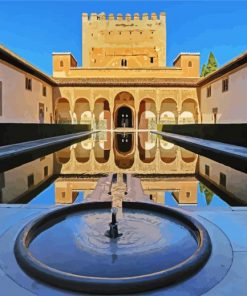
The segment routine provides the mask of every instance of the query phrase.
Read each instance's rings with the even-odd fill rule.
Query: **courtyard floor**
[[[209,260],[205,266],[196,274],[190,278],[176,285],[169,286],[169,287],[139,294],[143,295],[205,295],[209,296],[214,295],[246,295],[246,287],[247,275],[246,271],[247,261],[247,208],[243,207],[213,208],[197,208],[192,206],[180,207],[180,210],[188,212],[202,223],[207,229],[210,235],[213,247],[213,251]],[[52,295],[56,296],[63,295],[80,295],[76,293],[55,288],[33,279],[24,273],[17,264],[13,251],[14,243],[17,235],[26,223],[36,217],[42,214],[62,206],[4,205],[0,206],[0,221],[1,225],[0,234],[0,277],[1,295],[23,296],[40,295],[45,296]]]

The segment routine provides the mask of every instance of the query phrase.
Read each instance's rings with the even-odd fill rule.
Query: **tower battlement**
[[[158,15],[155,13],[144,13],[141,15],[137,13],[131,14],[128,13],[124,15],[120,13],[115,15],[111,13],[107,15],[104,13],[91,13],[89,16],[86,12],[82,14],[82,25],[83,29],[82,34],[83,62],[83,66],[88,67],[111,67],[115,68],[124,67],[133,68],[166,66],[166,16],[163,11]]]
[[[143,21],[152,20],[161,20],[165,18],[166,17],[165,12],[161,12],[157,15],[156,13],[147,14],[149,13],[138,14],[140,13],[135,13],[132,15],[128,13],[124,14],[119,13],[116,15],[115,15],[112,13],[108,14],[108,15],[103,12],[98,14],[96,13],[90,13],[92,14],[84,13],[82,15],[83,21],[109,21],[113,21],[111,20],[118,21],[122,21],[141,20],[145,20]]]

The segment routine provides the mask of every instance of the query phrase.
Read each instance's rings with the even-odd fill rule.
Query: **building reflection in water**
[[[99,179],[112,173],[119,174],[131,174],[139,178],[144,194],[157,203],[167,204],[165,197],[169,193],[178,204],[194,205],[201,202],[197,199],[203,195],[207,205],[214,204],[215,196],[214,192],[231,204],[246,204],[245,187],[247,175],[211,160],[193,153],[166,141],[154,134],[148,132],[128,133],[100,132],[87,139],[49,155],[0,174],[0,198],[3,203],[26,202],[39,193],[39,188],[44,191],[47,181],[53,176],[59,176],[54,183],[56,203],[68,204],[73,203],[81,192],[84,199],[90,199]]]
[[[246,189],[247,179],[247,174],[236,170],[210,159],[203,156],[199,156],[198,169],[198,177],[203,183],[200,188],[205,195],[208,204],[210,204],[213,198],[213,192],[215,192],[233,205],[247,205]]]
[[[0,203],[18,203],[22,202],[26,203],[36,195],[42,190],[48,186],[53,179],[52,177],[54,173],[53,162],[53,154],[49,154],[48,156],[42,157],[20,166],[4,172],[0,174]]]
[[[197,159],[197,155],[182,148],[178,147],[166,142],[155,135],[148,132],[133,133],[123,134],[107,132],[102,132],[80,143],[74,144],[70,148],[66,148],[55,153],[55,168],[59,174],[79,174],[88,173],[92,174],[105,173],[126,173],[126,168],[128,173],[137,174],[180,174],[195,174]],[[80,146],[80,155],[78,155],[78,146]],[[67,161],[64,163],[65,153]]]
[[[157,203],[166,204],[165,197],[165,192],[172,192],[172,194],[178,204],[197,204],[197,195],[198,181],[195,177],[191,176],[183,177],[175,176],[173,177],[164,177],[162,178],[156,177],[151,180],[148,178],[141,178],[141,183],[144,190],[144,193],[149,195],[152,200]]]
[[[83,192],[83,196],[84,200],[95,188],[98,180],[97,176],[96,178],[92,177],[84,177],[78,178],[74,177],[59,177],[55,182],[55,199],[56,203],[65,204],[69,204],[74,203],[75,200],[80,192]]]
[[[116,133],[114,136],[113,146],[115,161],[115,163],[119,169],[129,169],[133,166],[134,162],[135,148],[135,141],[134,134],[132,133]]]
[[[197,160],[197,155],[184,149],[167,142],[153,134],[148,132],[130,133],[119,133],[103,132],[95,135],[91,138],[56,153],[57,168],[61,174],[68,176],[72,174],[76,174],[81,175],[80,181],[72,178],[62,180],[60,177],[55,184],[56,188],[56,198],[57,202],[70,203],[74,201],[79,189],[83,191],[87,189],[92,191],[96,187],[97,179],[91,180],[83,179],[83,174],[91,174],[92,176],[97,174],[122,173],[135,174],[140,178],[144,193],[148,195],[154,202],[164,203],[165,192],[168,191],[172,192],[175,199],[179,204],[196,204],[197,200],[197,194],[198,182],[195,176]],[[64,153],[69,151],[68,160],[65,164],[60,161],[60,157],[64,160]],[[88,184],[88,188],[84,188]],[[80,151],[77,147],[80,146]]]

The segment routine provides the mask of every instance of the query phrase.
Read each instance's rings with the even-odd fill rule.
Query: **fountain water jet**
[[[118,224],[116,219],[117,211],[118,209],[116,207],[112,207],[111,211],[112,215],[112,220],[110,224],[109,222],[110,229],[106,231],[105,235],[110,238],[115,239],[121,236],[122,236],[122,234],[118,232]]]

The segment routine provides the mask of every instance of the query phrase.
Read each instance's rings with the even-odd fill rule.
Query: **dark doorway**
[[[217,118],[218,108],[214,108],[212,109],[213,115],[213,121],[215,125],[217,122]]]
[[[44,123],[44,104],[40,103],[39,104],[39,123]]]
[[[213,113],[213,119],[215,125],[217,122],[217,113]]]
[[[117,112],[117,127],[133,127],[132,124],[132,112],[130,108],[125,106],[124,107],[120,107]]]

